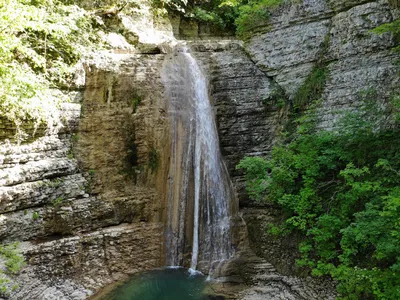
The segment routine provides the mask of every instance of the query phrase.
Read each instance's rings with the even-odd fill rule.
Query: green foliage
[[[67,100],[61,94],[57,94],[50,89],[56,85],[66,85],[72,75],[71,66],[79,60],[81,54],[87,47],[94,44],[96,35],[92,26],[92,16],[76,6],[72,5],[63,5],[60,1],[44,0],[40,1],[18,0],[0,0],[0,87],[0,116],[5,118],[15,123],[19,141],[24,137],[20,126],[24,123],[31,123],[36,128],[42,124],[48,124],[49,128],[60,122],[57,108],[60,102]]]
[[[400,19],[397,19],[392,22],[383,24],[371,30],[372,33],[380,35],[387,33],[391,33],[394,37],[396,42],[396,46],[393,50],[397,52],[399,52],[400,50],[400,46],[398,46],[400,41]],[[399,1],[395,0],[391,5],[394,7],[400,7]],[[394,2],[397,1],[396,3]]]
[[[302,0],[211,0],[190,2],[188,1],[172,0],[164,1],[158,0],[153,2],[154,7],[167,7],[171,10],[177,11],[188,18],[192,18],[201,22],[212,24],[228,32],[235,32],[240,38],[246,38],[255,30],[259,27],[263,27],[268,26],[269,18],[271,13],[285,3],[289,4],[302,2]]]
[[[72,134],[71,138],[71,142],[74,144],[76,144],[79,140],[79,134]]]
[[[395,117],[395,121],[398,122],[400,122],[400,94],[394,94],[391,100],[392,105],[393,103],[393,113]]]
[[[19,243],[11,243],[13,244],[4,245],[0,245],[0,255],[5,261],[6,269],[6,273],[11,274],[17,274],[25,264],[25,262],[24,258],[19,249]]]
[[[189,10],[186,16],[191,17],[199,21],[206,23],[212,24],[218,28],[233,32],[235,29],[234,23],[239,13],[238,8],[241,4],[241,1],[231,0],[226,1],[220,0],[211,0],[197,3],[191,8]]]
[[[272,224],[268,224],[268,230],[267,228],[268,233],[274,236],[281,237],[279,236],[283,236],[289,233],[289,232],[284,226]]]
[[[389,32],[396,34],[400,33],[400,19],[398,19],[392,22],[383,24],[377,27],[370,31],[376,34],[383,34]]]
[[[274,105],[278,108],[282,108],[286,106],[287,102],[287,98],[284,91],[279,87],[276,86],[272,88],[272,90],[271,94],[267,97],[261,99],[262,103],[266,106]]]
[[[148,164],[150,168],[152,173],[156,171],[158,171],[157,170],[159,166],[159,155],[157,151],[154,147],[152,147],[150,152],[149,153],[148,160],[149,158]]]
[[[74,157],[74,155],[72,149],[70,149],[67,154],[68,159],[73,159]]]
[[[275,9],[285,2],[282,0],[262,0],[260,1],[248,1],[246,4],[239,7],[239,15],[235,21],[236,28],[236,32],[240,37],[245,37],[248,32],[260,26],[264,26],[268,24],[268,22],[271,10]]]
[[[338,291],[343,299],[400,299],[400,136],[399,123],[387,117],[388,109],[377,104],[377,94],[373,89],[362,93],[363,104],[357,111],[348,113],[338,122],[336,130],[328,131],[316,131],[309,118],[303,116],[292,141],[288,144],[275,146],[270,159],[253,158],[245,158],[237,167],[246,170],[247,187],[251,195],[260,200],[279,204],[285,213],[286,220],[282,227],[271,227],[270,231],[277,234],[284,233],[288,230],[302,233],[305,241],[298,247],[302,257],[297,261],[298,265],[311,269],[314,276],[330,275],[339,282]],[[398,113],[397,103],[392,103],[391,110]]]
[[[61,204],[64,200],[64,199],[63,197],[59,197],[52,201],[53,206],[56,206],[54,207],[61,205]]]
[[[60,187],[64,181],[64,179],[62,178],[57,178],[53,180],[47,182],[46,185],[50,186],[48,187],[56,188]]]
[[[40,218],[40,214],[39,213],[35,211],[34,213],[33,211],[32,218],[34,220],[38,220]]]
[[[135,113],[142,100],[142,97],[138,95],[136,93],[132,96],[131,103],[133,109],[133,113]]]
[[[250,197],[258,201],[262,201],[264,197],[264,193],[266,192],[267,182],[265,175],[270,166],[267,161],[260,157],[245,157],[236,167],[236,169],[242,169],[246,170],[245,174],[246,184],[246,189]]]
[[[19,271],[26,265],[25,259],[21,252],[19,248],[19,243],[13,243],[5,245],[0,245],[0,256],[3,261],[5,265],[5,269],[0,271],[0,294],[7,296],[13,291],[15,291],[18,287],[18,285],[11,282],[11,276],[19,273]]]
[[[313,69],[306,79],[302,86],[298,90],[294,97],[293,104],[295,109],[302,109],[309,104],[320,99],[322,93],[325,86],[326,79],[326,75],[327,71],[325,67],[318,66],[313,68]]]
[[[208,23],[210,23],[218,26],[222,28],[226,27],[225,26],[224,20],[215,12],[213,11],[207,11],[204,9],[199,7],[195,7],[193,10],[193,12],[195,19]]]

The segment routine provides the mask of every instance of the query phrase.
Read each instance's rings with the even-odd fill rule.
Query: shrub
[[[54,199],[52,203],[52,205],[56,207],[60,205],[61,205],[64,200],[64,198],[62,197],[57,197],[59,198]]]
[[[201,22],[211,24],[215,26],[220,29],[233,32],[235,31],[235,27],[234,22],[238,15],[238,8],[241,4],[241,1],[231,0],[225,1],[217,0],[215,1],[207,1],[199,3],[195,3],[194,7],[190,7],[185,15],[187,17],[191,17]]]
[[[397,19],[392,22],[386,23],[385,23],[371,30],[372,33],[381,35],[382,34],[387,33],[391,33],[395,39],[396,45],[393,50],[397,52],[400,52],[400,48],[399,44],[400,38],[400,19]],[[398,0],[394,0],[396,1],[392,1],[392,6],[396,7],[400,7],[399,2]],[[397,1],[396,3],[394,2]]]
[[[261,201],[267,201],[279,204],[285,213],[286,219],[279,232],[294,231],[303,234],[304,242],[298,247],[302,257],[296,262],[301,266],[311,269],[313,276],[330,275],[339,282],[338,291],[343,299],[400,299],[400,215],[400,135],[399,124],[387,117],[387,110],[377,104],[377,93],[373,90],[362,92],[363,104],[357,111],[348,113],[338,122],[336,130],[328,131],[318,131],[309,124],[303,127],[303,120],[310,121],[306,117],[299,121],[298,129],[290,143],[274,147],[270,159],[246,158],[236,167],[246,170],[247,189]],[[398,106],[390,107],[398,115]]]
[[[320,100],[320,98],[325,87],[326,77],[327,72],[325,67],[321,66],[317,66],[313,68],[313,69],[306,79],[302,86],[298,90],[294,97],[293,102],[294,109],[303,109],[312,102]]]
[[[163,4],[170,9],[178,12],[188,18],[192,18],[202,22],[212,24],[227,31],[235,32],[239,37],[244,38],[248,37],[250,33],[260,27],[268,26],[270,13],[285,3],[298,3],[303,0],[215,0],[195,2],[191,2],[176,0],[161,1],[157,0],[152,4],[156,7],[164,7]]]
[[[240,36],[244,37],[248,32],[255,29],[260,26],[264,26],[268,24],[268,22],[271,10],[275,9],[285,2],[283,0],[263,0],[259,1],[250,1],[246,4],[239,7],[239,15],[235,21],[236,29],[236,33]]]
[[[32,218],[34,220],[38,220],[40,218],[40,214],[39,213],[35,211],[34,213],[33,211]]]
[[[150,152],[149,153],[149,161],[148,163],[152,173],[156,171],[158,171],[157,170],[159,166],[159,155],[157,151],[154,147],[152,147]]]
[[[13,244],[4,245],[0,245],[0,255],[4,260],[5,258],[6,271],[7,273],[14,274],[18,273],[25,264],[25,262],[24,258],[19,249],[19,243],[11,243]]]
[[[5,264],[5,269],[0,271],[0,294],[7,296],[11,293],[10,292],[15,290],[19,287],[17,284],[13,284],[11,280],[12,276],[18,273],[22,268],[26,264],[25,259],[21,252],[19,248],[19,243],[10,243],[12,244],[0,245],[0,257],[4,260]]]
[[[138,94],[136,93],[138,92],[134,92],[131,99],[131,104],[133,111],[133,113],[136,113],[138,107],[142,101],[143,99],[143,97]]]

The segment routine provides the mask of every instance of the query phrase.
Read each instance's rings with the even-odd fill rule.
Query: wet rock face
[[[249,229],[250,246],[259,255],[266,258],[277,267],[278,271],[285,274],[296,272],[294,262],[296,255],[297,241],[295,237],[284,241],[275,239],[265,232],[266,225],[279,222],[279,211],[272,207],[261,207],[249,199],[245,192],[241,174],[234,170],[234,166],[245,156],[258,155],[268,155],[287,119],[287,107],[294,99],[297,91],[303,84],[307,77],[317,65],[325,68],[327,79],[321,98],[321,104],[317,109],[319,119],[318,128],[331,130],[340,116],[340,112],[355,108],[360,105],[360,92],[374,87],[378,99],[384,106],[399,83],[397,61],[398,57],[392,50],[395,45],[395,40],[391,34],[375,35],[370,30],[382,24],[393,21],[398,12],[385,1],[343,1],[305,0],[300,4],[286,4],[275,12],[271,18],[272,29],[259,32],[244,44],[244,50],[249,56],[240,56],[237,52],[233,55],[221,52],[210,55],[210,84],[219,124],[221,147],[229,166],[229,170],[237,188],[243,213]],[[280,107],[276,95],[271,89],[280,91],[280,95],[284,100],[284,107]]]
[[[235,167],[244,156],[265,155],[269,153],[275,142],[276,133],[280,131],[283,125],[282,118],[285,114],[285,109],[278,104],[280,90],[275,81],[260,70],[247,55],[240,42],[222,41],[209,43],[199,42],[190,43],[195,57],[199,60],[209,79],[209,87],[212,101],[214,106],[218,126],[220,146],[233,182],[241,196],[240,205],[242,206],[250,200],[245,196],[244,183],[240,174]]]
[[[162,227],[161,218],[163,205],[165,168],[161,163],[150,165],[150,152],[157,153],[157,160],[164,161],[168,151],[163,151],[163,145],[168,144],[166,131],[168,127],[162,104],[162,87],[158,77],[164,57],[155,55],[146,56],[108,54],[87,62],[85,91],[76,91],[84,101],[65,105],[64,109],[66,125],[58,134],[44,135],[31,142],[19,145],[8,142],[0,144],[1,161],[0,174],[0,239],[2,243],[19,241],[28,265],[17,278],[20,288],[11,296],[16,299],[54,299],[55,295],[61,299],[84,299],[98,289],[127,275],[157,267],[162,264]]]

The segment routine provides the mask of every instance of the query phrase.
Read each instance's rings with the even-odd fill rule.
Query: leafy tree
[[[191,18],[206,23],[212,24],[226,31],[236,32],[237,35],[243,38],[247,37],[251,31],[253,31],[259,27],[263,27],[268,26],[269,17],[271,12],[278,8],[285,3],[296,3],[303,0],[217,0],[195,1],[187,1],[175,0],[161,1],[157,0],[154,5],[161,6],[166,6],[171,10],[178,11],[187,18]]]
[[[49,128],[60,122],[57,108],[60,102],[65,100],[61,94],[51,88],[67,85],[71,76],[70,69],[79,59],[83,52],[96,41],[96,36],[93,26],[93,17],[84,10],[74,5],[65,5],[61,2],[56,0],[0,0],[0,118],[9,120],[15,124],[19,141],[23,137],[22,124],[31,123],[35,128],[46,123]]]

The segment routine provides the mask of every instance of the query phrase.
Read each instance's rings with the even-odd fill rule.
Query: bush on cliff
[[[239,12],[238,16],[235,21],[236,29],[236,33],[240,36],[244,37],[250,32],[257,29],[257,27],[265,27],[268,23],[271,11],[277,8],[285,2],[284,0],[258,0],[254,1],[248,1],[243,2],[239,8]]]
[[[212,24],[227,31],[235,32],[238,36],[243,38],[247,36],[258,28],[267,26],[271,12],[275,10],[285,3],[289,4],[303,1],[301,0],[210,0],[198,2],[192,2],[177,0],[173,0],[163,1],[157,0],[158,5],[166,5],[172,10],[179,11],[186,17],[194,19],[205,23]]]
[[[375,92],[369,91],[363,94],[364,104],[358,111],[346,113],[333,131],[318,131],[315,127],[316,116],[312,114],[307,115],[298,120],[298,128],[291,141],[274,147],[271,158],[265,159],[250,157],[243,159],[237,167],[245,170],[248,192],[260,201],[265,201],[280,204],[285,214],[286,220],[281,229],[275,232],[299,231],[304,237],[304,241],[299,247],[302,258],[296,263],[312,270],[312,274],[316,276],[330,275],[339,282],[338,291],[343,299],[400,299],[400,161],[399,96],[394,96],[391,104],[384,109],[378,106]],[[391,115],[397,118],[387,118]]]
[[[19,243],[11,243],[9,244],[4,244],[0,245],[0,259],[4,266],[0,272],[0,295],[7,297],[10,293],[18,288],[17,284],[13,283],[12,276],[18,273],[26,264],[25,259],[21,252],[19,247]]]

